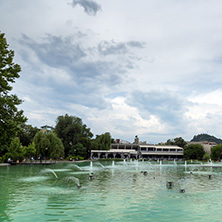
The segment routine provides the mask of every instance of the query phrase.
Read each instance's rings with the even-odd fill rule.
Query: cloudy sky
[[[15,62],[21,65],[22,71],[14,86],[14,91],[24,102],[20,107],[28,118],[28,124],[39,127],[45,124],[55,126],[57,116],[67,114],[80,117],[95,135],[110,132],[113,138],[119,138],[132,142],[136,134],[141,140],[151,143],[163,142],[180,136],[189,141],[195,134],[206,133],[221,138],[222,132],[222,0],[122,0],[40,0],[36,1],[24,0],[0,0],[0,31],[5,33],[9,45],[15,52]]]

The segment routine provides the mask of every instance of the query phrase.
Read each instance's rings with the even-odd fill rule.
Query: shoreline
[[[15,165],[44,165],[44,163],[48,164],[52,163],[50,164],[65,163],[78,163],[89,162],[92,160],[84,160],[74,161],[63,160],[59,161],[55,161],[55,162],[48,161],[44,162],[43,160],[42,164],[39,163],[41,162],[27,162],[21,163],[23,162],[19,163],[15,164]],[[0,163],[0,167],[3,166],[1,167],[6,166],[11,166],[11,164],[9,163]]]

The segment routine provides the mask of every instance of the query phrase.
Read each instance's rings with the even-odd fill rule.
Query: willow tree
[[[64,147],[60,138],[57,137],[55,133],[48,133],[46,134],[40,131],[35,135],[34,139],[34,143],[36,148],[36,157],[38,157],[42,155],[46,158],[51,158],[56,159],[62,156],[64,156]]]
[[[15,136],[19,129],[19,125],[23,123],[27,120],[24,116],[22,110],[18,110],[17,106],[23,102],[16,95],[11,93],[12,89],[12,85],[16,79],[20,77],[19,73],[21,69],[19,65],[13,62],[14,55],[14,51],[8,49],[9,45],[7,43],[4,33],[0,33],[0,155],[4,154],[12,140]]]

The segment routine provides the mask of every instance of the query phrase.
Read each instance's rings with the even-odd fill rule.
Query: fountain
[[[41,172],[49,172],[53,173],[53,174],[56,178],[57,180],[58,178],[58,177],[56,173],[54,172],[55,171],[49,168],[46,168],[46,169]]]
[[[209,167],[209,164],[203,164],[187,165],[187,161],[183,162],[178,161],[176,166],[173,161],[155,163],[148,161],[135,161],[126,165],[124,161],[116,161],[104,160],[100,166],[95,167],[98,162],[82,163],[80,169],[76,166],[74,171],[61,170],[66,169],[71,163],[58,163],[52,166],[52,169],[45,169],[44,166],[13,166],[8,169],[0,166],[0,186],[2,189],[0,201],[0,216],[5,221],[21,221],[21,209],[23,214],[28,218],[34,217],[36,221],[44,221],[46,216],[50,221],[57,221],[62,219],[67,221],[71,218],[76,218],[80,221],[86,222],[92,218],[96,221],[101,221],[101,211],[104,220],[117,221],[138,221],[148,218],[152,221],[161,221],[163,217],[165,222],[172,222],[172,215],[179,221],[198,221],[199,217],[204,222],[211,221],[215,222],[220,220],[220,209],[222,209],[222,203],[217,202],[217,208],[215,208],[215,200],[222,198],[222,187],[217,185],[222,181],[221,177],[222,173],[222,165],[217,164],[217,168]],[[50,175],[38,176],[40,172],[48,173]],[[186,171],[184,165],[190,167],[189,171]],[[96,175],[89,171],[90,169],[96,171]],[[59,175],[59,180],[55,180],[54,175],[57,179]],[[33,207],[33,201],[35,201],[35,207]],[[119,214],[120,210],[125,214]],[[55,173],[60,172],[58,176]],[[146,209],[149,204],[149,210]],[[38,213],[41,208],[41,214]],[[113,214],[109,212],[112,209]],[[3,213],[7,211],[7,215]],[[138,164],[139,167],[134,167]]]
[[[71,177],[66,177],[65,180],[68,181],[74,181],[79,189],[81,187],[79,179],[73,176],[69,176]]]
[[[75,164],[73,165],[82,171],[82,168]]]
[[[93,170],[93,163],[94,162],[90,161],[90,170]]]
[[[97,163],[103,168],[105,168],[104,165],[103,165],[99,162]]]

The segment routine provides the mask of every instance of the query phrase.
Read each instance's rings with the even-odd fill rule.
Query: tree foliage
[[[24,157],[29,158],[33,157],[34,155],[35,157],[36,152],[35,143],[33,142],[31,143],[27,146],[22,147],[24,148]]]
[[[85,157],[86,155],[87,150],[86,147],[82,146],[84,145],[80,143],[75,144],[77,145],[72,146],[70,152],[69,150],[69,155],[74,156],[76,156]]]
[[[86,148],[85,151],[85,155],[87,155],[87,150],[89,150],[90,149],[91,139],[93,135],[90,130],[82,121],[81,118],[73,116],[69,116],[67,113],[65,116],[61,116],[57,117],[55,131],[59,138],[61,138],[65,149],[65,156],[67,157],[70,153],[74,151],[75,147],[77,144],[81,144]]]
[[[15,136],[19,129],[18,126],[26,121],[26,119],[23,114],[23,111],[17,109],[17,106],[23,102],[15,95],[9,92],[13,89],[11,84],[15,82],[15,79],[20,77],[18,73],[22,70],[19,65],[13,62],[14,55],[14,51],[8,49],[8,45],[5,37],[3,33],[0,33],[0,111],[1,109],[0,116],[0,155],[6,152],[8,146],[12,140]]]
[[[57,134],[51,133],[44,134],[43,132],[39,132],[35,135],[34,140],[35,145],[36,143],[36,156],[38,156],[42,155],[46,158],[51,158],[55,159],[59,157],[64,155],[64,147],[60,138],[59,138],[55,135]]]
[[[191,144],[184,147],[184,158],[187,159],[195,159],[202,160],[205,153],[205,152],[203,148],[200,144]]]
[[[182,137],[178,137],[171,140],[171,138],[170,140],[169,138],[165,144],[168,145],[176,145],[180,147],[184,148],[187,143],[185,141]]]
[[[217,160],[221,160],[222,158],[222,145],[220,144],[221,145],[217,145],[211,149],[211,159],[216,161]]]
[[[206,152],[203,157],[203,160],[208,161],[210,158],[210,154]]]
[[[22,161],[24,158],[24,148],[22,146],[18,137],[15,137],[11,142],[9,148],[8,146],[8,151],[7,156],[12,158],[13,161],[18,161],[16,160]]]
[[[112,139],[110,133],[106,132],[106,133],[100,135],[96,135],[96,137],[92,142],[92,146],[90,147],[94,150],[109,150],[111,145],[111,141]]]
[[[33,141],[34,137],[37,132],[39,132],[39,129],[36,127],[31,126],[33,125],[21,124],[19,127],[19,131],[17,135],[19,137],[20,141],[21,142],[23,146],[29,146]]]

